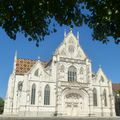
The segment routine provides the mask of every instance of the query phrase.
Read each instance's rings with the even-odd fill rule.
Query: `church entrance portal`
[[[78,92],[74,91],[69,91],[65,92],[63,99],[63,103],[64,115],[71,116],[85,116],[83,115],[88,114],[89,109],[88,106],[88,99],[86,99],[86,96],[82,94],[80,93],[82,92],[76,91]]]

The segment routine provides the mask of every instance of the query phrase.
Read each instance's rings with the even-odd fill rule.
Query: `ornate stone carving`
[[[76,93],[70,93],[65,96],[67,99],[73,98],[71,99],[78,99],[82,96]]]
[[[66,56],[66,53],[64,47],[62,51],[61,50],[61,55]]]
[[[76,48],[72,45],[69,45],[68,48],[69,53],[72,54],[74,53],[75,49]]]
[[[65,62],[69,63],[67,62],[72,63],[74,63],[72,62],[79,64],[85,64],[85,61],[84,60],[72,59],[73,58],[69,59],[71,58],[66,58],[60,57],[60,61]]]
[[[20,81],[18,83],[18,91],[22,91],[23,83],[24,82]]]
[[[74,44],[74,41],[72,37],[70,37],[69,40],[69,44]]]
[[[64,72],[65,70],[65,69],[64,65],[61,65],[60,68],[60,72]]]
[[[83,74],[84,70],[84,68],[82,66],[80,69],[80,74]]]
[[[66,107],[71,107],[72,106],[71,103],[67,102],[65,103],[66,105]]]

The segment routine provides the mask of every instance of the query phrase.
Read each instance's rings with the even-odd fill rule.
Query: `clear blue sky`
[[[7,88],[8,82],[9,77],[12,71],[13,65],[14,55],[16,50],[17,50],[19,59],[20,58],[22,58],[37,59],[39,55],[42,61],[43,60],[48,61],[52,56],[55,50],[63,40],[64,36],[64,30],[65,28],[68,32],[69,31],[69,27],[57,27],[58,31],[55,33],[45,37],[45,40],[41,42],[39,47],[36,47],[34,42],[29,42],[22,34],[18,34],[17,37],[16,41],[11,40],[1,28],[0,31],[0,95],[1,97],[5,97]],[[120,52],[119,54],[120,49],[120,45],[116,45],[112,42],[111,42],[107,45],[103,44],[100,42],[96,41],[92,41],[91,32],[91,30],[86,26],[82,26],[84,27],[76,28],[76,26],[73,30],[73,32],[76,36],[78,30],[80,33],[80,39],[79,41],[83,49],[92,62],[92,68],[95,73],[98,69],[98,66],[101,65],[108,78],[112,80],[115,83],[120,83]]]

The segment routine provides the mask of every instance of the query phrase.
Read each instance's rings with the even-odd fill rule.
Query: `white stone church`
[[[92,68],[92,64],[89,58],[88,58],[79,44],[79,37],[74,36],[71,30],[68,34],[65,33],[63,42],[60,45],[56,50],[52,58],[49,62],[45,62],[38,60],[34,60],[17,58],[15,54],[13,71],[9,79],[7,92],[6,97],[4,110],[4,114],[10,115],[29,116],[73,116],[77,117],[84,116],[96,116],[98,117],[115,116],[114,96],[112,90],[112,83],[107,77],[101,68],[95,73],[93,73]]]

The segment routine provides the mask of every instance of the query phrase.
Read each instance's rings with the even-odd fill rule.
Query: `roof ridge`
[[[37,61],[37,59],[24,58],[17,58],[18,61],[18,59],[22,60],[26,60]],[[50,61],[40,60],[42,62],[48,62]]]
[[[16,59],[27,60],[36,61],[38,60],[26,58],[18,58]]]

